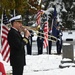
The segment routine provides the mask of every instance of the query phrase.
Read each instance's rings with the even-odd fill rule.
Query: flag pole
[[[0,37],[2,36],[2,31],[3,19],[3,14],[2,12],[1,19],[1,33],[0,31],[1,36]],[[0,45],[1,45],[1,43],[2,37],[0,40]],[[0,51],[1,49],[2,46],[0,46]]]
[[[1,21],[1,29],[2,31],[3,19],[3,14],[2,12]],[[1,30],[1,34],[2,36],[2,32]]]
[[[14,18],[16,16],[15,9],[14,10]]]
[[[49,41],[48,39],[48,44],[47,49],[49,55]],[[48,24],[48,34],[49,32],[49,22]],[[48,14],[47,16],[47,23],[48,21]]]

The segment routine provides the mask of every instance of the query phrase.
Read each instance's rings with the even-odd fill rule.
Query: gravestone
[[[62,56],[61,65],[60,63],[59,68],[63,68],[73,66],[71,67],[75,67],[74,60],[74,55],[73,44],[67,43],[63,43],[62,52]],[[72,63],[72,64],[71,65],[71,63]]]
[[[73,63],[74,61],[74,54],[73,45],[69,43],[63,43],[62,52],[62,59],[67,58],[71,59]]]

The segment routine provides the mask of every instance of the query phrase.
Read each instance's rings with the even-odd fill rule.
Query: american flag
[[[43,10],[39,10],[41,11],[38,11],[36,21],[37,21],[37,25],[40,25],[41,23],[41,15],[43,12]]]
[[[3,16],[2,20],[3,18],[3,23],[1,25],[1,53],[4,61],[9,62],[10,50],[9,43],[8,45],[7,37],[9,30],[7,26],[6,26],[8,23],[8,19],[4,11]]]
[[[49,32],[48,25],[48,21],[45,21],[44,24],[45,25],[44,28],[44,47],[45,49],[48,45],[48,30]]]

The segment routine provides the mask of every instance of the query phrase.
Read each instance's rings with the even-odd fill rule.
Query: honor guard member
[[[62,44],[62,38],[63,34],[61,29],[59,24],[57,27],[57,40],[56,44],[57,50],[57,54],[61,54]]]
[[[41,17],[42,17],[41,20],[41,26],[45,33],[46,32],[49,30],[46,28],[48,26],[45,24],[48,24],[48,17],[46,13],[44,12]],[[51,53],[49,51],[48,45],[46,48],[47,49],[47,53]],[[44,36],[45,36],[45,35],[44,34]]]
[[[30,34],[28,42],[27,46],[26,44],[27,50],[27,54],[30,55],[32,54],[32,38],[34,35],[33,31],[31,30],[29,30]]]
[[[44,38],[41,37],[44,37],[44,34],[40,34],[43,33],[43,30],[39,28],[38,33],[39,31],[37,38],[37,45],[38,51],[38,55],[43,53],[43,44]]]
[[[23,69],[25,64],[26,66],[25,54],[25,50],[24,46],[28,43],[28,38],[30,35],[29,31],[23,27],[22,23],[22,19],[21,15],[17,15],[19,16],[16,16],[10,19],[9,22],[11,22],[12,26],[8,34],[8,38],[7,36],[8,40],[8,42],[10,46],[10,64],[12,67],[12,69],[13,75],[23,75]],[[24,37],[22,37],[19,31],[20,30],[21,32],[21,30],[25,33]]]
[[[52,41],[50,40],[49,39],[48,43],[49,44],[47,53],[50,54],[51,54],[51,53]],[[50,28],[48,34],[50,37],[52,35],[52,30]],[[50,39],[52,38],[48,38]]]

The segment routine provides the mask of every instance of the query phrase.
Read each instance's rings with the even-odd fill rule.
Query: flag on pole
[[[57,14],[56,7],[54,7],[53,17],[52,24],[52,35],[56,37],[57,35],[57,28],[56,30],[57,26]]]
[[[45,21],[44,26],[45,24],[44,29],[44,47],[45,49],[48,45],[48,30],[49,32],[48,25],[48,21]]]
[[[41,11],[38,11],[36,21],[37,21],[37,25],[40,25],[41,23],[41,16],[43,12],[43,10],[39,10]]]
[[[48,30],[49,32],[48,25],[47,14],[44,13],[42,16],[42,20],[44,24],[43,23],[44,27],[43,25],[44,33],[44,47],[45,49],[48,45]]]
[[[2,19],[3,23],[1,23],[1,53],[4,61],[8,62],[9,60],[10,52],[10,48],[7,40],[7,36],[9,31],[8,27],[6,26],[8,23],[8,19],[5,13],[5,11],[2,16]]]

